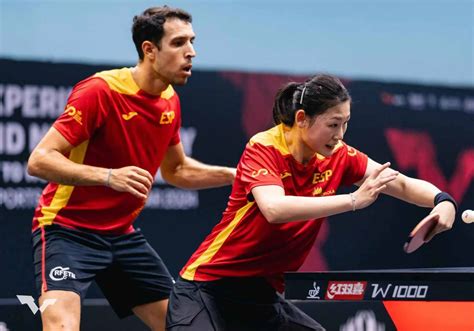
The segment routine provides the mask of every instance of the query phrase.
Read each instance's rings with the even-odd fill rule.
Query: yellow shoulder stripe
[[[173,87],[170,85],[168,85],[167,89],[166,89],[161,93],[160,97],[164,99],[170,99],[175,93]]]
[[[282,155],[286,155],[290,154],[288,146],[287,146],[284,134],[283,124],[280,124],[266,131],[258,133],[250,139],[250,145],[257,143],[266,146],[271,146],[277,149]],[[320,160],[326,159],[323,155],[316,153],[316,157]],[[344,145],[339,141],[335,148],[338,149]]]
[[[106,81],[110,89],[117,92],[122,94],[133,95],[137,93],[140,89],[133,79],[130,68],[120,68],[122,69],[117,69],[99,72],[94,75],[94,77],[99,77]]]
[[[286,155],[290,154],[288,147],[285,140],[283,128],[283,124],[280,124],[266,131],[258,133],[251,138],[249,143],[252,145],[256,143],[266,146],[271,146],[277,149],[282,155]]]
[[[99,77],[106,81],[110,89],[117,92],[121,94],[131,95],[135,95],[140,89],[134,80],[130,68],[123,68],[117,69],[104,71],[96,73],[93,77]],[[161,94],[160,97],[164,99],[170,99],[175,93],[173,86],[169,85]]]

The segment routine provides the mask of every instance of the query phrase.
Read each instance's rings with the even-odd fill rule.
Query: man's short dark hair
[[[149,41],[159,48],[161,40],[164,34],[164,24],[167,19],[174,18],[182,20],[191,23],[192,21],[192,15],[181,9],[173,8],[166,6],[160,7],[153,7],[146,9],[142,14],[137,15],[133,18],[132,33],[133,40],[140,59],[143,60],[144,56],[142,48],[142,43],[145,41]]]

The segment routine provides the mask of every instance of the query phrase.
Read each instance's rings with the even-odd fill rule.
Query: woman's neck
[[[309,150],[304,142],[301,137],[301,133],[296,127],[290,128],[283,125],[284,138],[290,153],[296,161],[302,164],[307,164],[312,157],[314,156],[314,152]]]

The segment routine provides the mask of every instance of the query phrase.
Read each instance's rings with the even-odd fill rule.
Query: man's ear
[[[155,53],[156,47],[152,42],[148,41],[144,41],[141,46],[145,58],[149,58],[148,59],[153,61],[155,58]]]

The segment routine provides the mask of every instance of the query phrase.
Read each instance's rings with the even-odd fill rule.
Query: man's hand
[[[153,183],[154,179],[148,171],[138,167],[134,166],[128,166],[122,168],[112,169],[110,173],[110,178],[108,173],[107,176],[109,177],[103,182],[109,185],[108,186],[117,191],[122,192],[127,192],[140,199],[146,199],[151,188]]]

